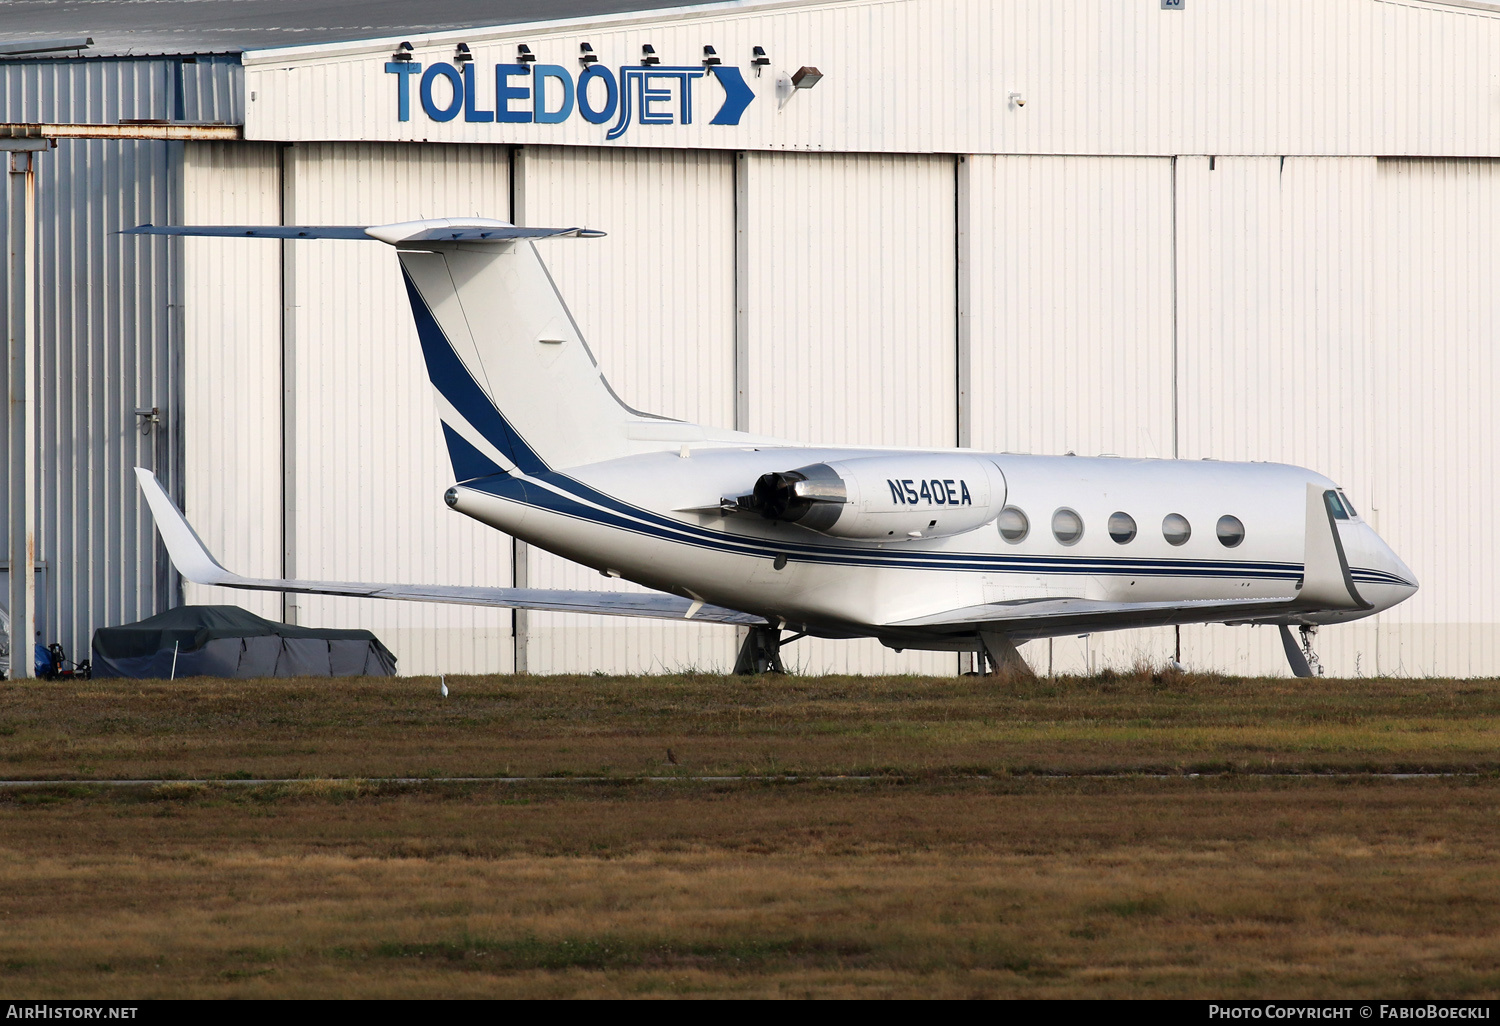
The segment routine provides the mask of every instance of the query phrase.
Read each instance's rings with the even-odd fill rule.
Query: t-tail
[[[708,437],[700,427],[635,411],[624,404],[609,386],[533,243],[535,239],[602,236],[582,228],[522,228],[490,219],[441,219],[377,226],[282,226],[140,227],[126,233],[292,239],[326,238],[383,241],[396,247],[427,369],[433,385],[457,482],[518,470],[526,475],[598,462],[643,451],[672,449]]]

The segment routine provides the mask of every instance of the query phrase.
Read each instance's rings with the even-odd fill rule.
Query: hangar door
[[[1490,512],[1500,505],[1500,417],[1494,397],[1500,393],[1500,365],[1495,342],[1500,333],[1500,161],[1492,159],[1432,160],[1381,159],[1376,172],[1376,229],[1383,240],[1374,270],[1371,448],[1378,456],[1373,471],[1374,526],[1415,571],[1423,590],[1382,617],[1374,640],[1381,672],[1490,677],[1500,672],[1500,601],[1493,576],[1500,554]]]
[[[732,427],[734,404],[734,209],[732,153],[705,151],[527,147],[516,151],[517,222],[530,225],[586,225],[609,233],[603,240],[546,242],[538,248],[608,381],[625,402],[636,409],[710,425]],[[737,633],[723,626],[575,614],[518,612],[518,665],[533,672],[672,672],[694,668],[727,670],[733,663]],[[523,546],[522,584],[540,588],[641,590],[540,550]]]
[[[232,239],[183,238],[182,245],[184,359],[184,507],[199,535],[225,566],[248,576],[280,578],[282,566],[282,510],[281,245]],[[280,147],[270,143],[189,143],[184,147],[182,224],[275,224],[280,222],[281,186]],[[184,582],[184,599],[190,605],[238,605],[268,619],[282,619],[282,595],[202,586]]]
[[[505,586],[512,581],[510,539],[448,509],[441,499],[453,476],[397,260],[388,246],[316,240],[287,246],[285,350],[290,409],[286,421],[289,474],[286,480],[288,575],[302,578]],[[286,150],[284,207],[288,224],[373,224],[455,214],[509,217],[509,153],[504,147],[415,145],[299,144]],[[510,611],[460,606],[296,596],[295,622],[323,627],[365,627],[375,631],[397,656],[401,674],[509,671],[513,660]]]
[[[955,445],[958,435],[955,209],[955,162],[952,157],[746,153],[737,157],[739,426],[750,431],[818,443],[945,447]],[[953,653],[895,653],[872,641],[824,642],[806,638],[783,651],[783,658],[800,672],[852,672],[953,673],[957,663]]]
[[[1379,504],[1371,426],[1376,409],[1372,339],[1374,253],[1381,244],[1374,222],[1376,162],[1373,158],[1241,157],[1177,157],[1178,407],[1182,457],[1285,462],[1314,469],[1340,482],[1368,516]],[[1184,660],[1190,665],[1248,674],[1287,674],[1279,637],[1273,628],[1183,627]],[[1319,637],[1318,652],[1330,674],[1375,673],[1375,625],[1368,620],[1327,630]]]
[[[960,335],[965,371],[963,406],[967,443],[987,451],[1143,457],[1173,456],[1173,308],[1172,161],[1168,158],[1020,156],[968,156],[959,167],[960,246]],[[1073,673],[1170,657],[1175,642],[1171,630],[1148,630],[1029,642],[1020,651],[1037,672]]]

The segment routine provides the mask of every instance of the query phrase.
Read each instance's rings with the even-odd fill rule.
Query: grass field
[[[1276,681],[1145,674],[1047,682],[893,678],[450,678],[446,702],[431,680],[0,684],[0,778],[57,780],[43,788],[0,790],[0,992],[8,996],[1111,996],[1493,996],[1500,992],[1500,683],[1489,681]],[[736,773],[866,774],[871,780],[718,783],[640,778]],[[396,786],[368,777],[468,775],[614,779]],[[226,781],[99,789],[70,779],[144,777]],[[1331,769],[1460,772],[1458,777],[1283,776]],[[286,776],[292,784],[234,785],[233,778]]]

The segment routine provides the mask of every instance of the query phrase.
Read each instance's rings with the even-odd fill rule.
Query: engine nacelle
[[[917,454],[847,459],[811,465],[785,472],[763,474],[751,494],[732,501],[733,507],[772,520],[794,523],[830,536],[855,539],[896,541],[957,535],[977,529],[995,520],[1006,503],[1006,482],[999,468],[988,459],[962,454]]]

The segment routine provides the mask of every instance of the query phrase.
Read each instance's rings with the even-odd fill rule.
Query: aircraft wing
[[[198,584],[255,590],[388,599],[670,619],[680,619],[751,626],[765,626],[765,618],[664,593],[600,592],[432,585],[418,585],[246,578],[226,569],[211,554],[152,472],[136,467],[137,478],[174,565],[185,579]]]
[[[1296,596],[1272,599],[1262,598],[1126,602],[1067,597],[999,602],[965,607],[886,625],[895,628],[942,629],[991,631],[1020,639],[1086,632],[1204,622],[1286,622],[1296,614]]]

